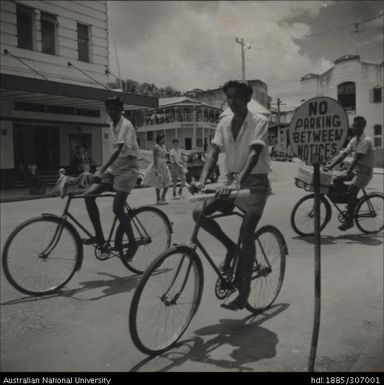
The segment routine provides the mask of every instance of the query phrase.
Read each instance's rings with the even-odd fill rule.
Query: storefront
[[[104,108],[104,100],[114,95],[120,96],[124,101],[125,106],[129,108],[147,107],[152,108],[157,106],[158,100],[152,97],[123,93],[111,90],[102,89],[2,74],[1,79],[1,151],[0,174],[2,187],[14,187],[18,179],[23,178],[29,163],[34,163],[41,174],[56,174],[60,167],[66,168],[75,174],[81,171],[85,164],[100,165],[109,154],[109,121]]]

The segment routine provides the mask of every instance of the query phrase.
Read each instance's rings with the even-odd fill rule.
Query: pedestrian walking
[[[185,164],[182,160],[182,152],[179,147],[179,143],[178,139],[172,139],[172,148],[169,153],[170,157],[170,169],[172,178],[173,188],[173,199],[177,199],[184,198],[182,194],[183,188],[186,182],[186,176],[187,170]],[[180,184],[179,189],[176,195],[177,187],[177,183],[180,179]]]
[[[171,174],[166,162],[166,150],[164,145],[165,141],[164,135],[158,135],[156,138],[156,143],[153,148],[153,160],[145,171],[143,179],[143,184],[154,187],[156,194],[156,205],[163,205],[168,203],[165,198],[168,189],[171,184]]]

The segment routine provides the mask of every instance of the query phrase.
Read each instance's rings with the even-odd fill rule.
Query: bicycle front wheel
[[[315,225],[315,215],[314,198],[314,194],[310,194],[305,196],[298,201],[294,207],[291,214],[291,224],[293,229],[298,235],[303,236],[313,236],[315,231],[314,229]],[[320,201],[320,231],[322,231],[331,218],[331,214],[332,210],[330,205],[324,196],[321,196]]]
[[[284,238],[278,229],[272,226],[264,226],[257,231],[255,235],[256,252],[251,284],[251,289],[246,308],[253,313],[259,313],[267,309],[273,304],[281,289],[284,277],[287,251],[287,247]]]
[[[384,195],[377,193],[373,193],[361,199],[358,203],[355,212],[355,222],[357,226],[361,231],[365,233],[370,234],[376,233],[380,231],[384,228],[384,203]]]
[[[129,270],[137,274],[142,274],[156,256],[170,247],[171,243],[171,238],[172,228],[168,217],[159,209],[151,207],[141,207],[132,211],[130,218],[133,231],[136,241],[140,246],[133,255],[129,247],[129,240],[121,225],[117,232],[116,239],[122,262]]]
[[[193,250],[179,246],[165,252],[155,259],[145,272],[134,293],[130,308],[129,321],[130,332],[135,346],[142,352],[150,355],[159,354],[176,344],[187,328],[200,303],[203,285],[203,273],[201,261]]]
[[[6,277],[13,287],[24,294],[33,295],[39,295],[50,294],[58,290],[66,284],[72,277],[79,266],[81,260],[82,250],[78,235],[72,227],[60,218],[42,216],[25,222],[16,228],[10,235],[5,244],[3,254],[3,269]]]

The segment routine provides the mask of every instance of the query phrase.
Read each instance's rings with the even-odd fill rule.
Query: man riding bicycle
[[[138,175],[138,168],[139,146],[137,142],[135,130],[131,122],[122,116],[123,110],[123,102],[117,97],[113,97],[105,100],[105,105],[107,113],[111,119],[110,134],[111,154],[107,161],[95,172],[95,181],[84,194],[86,206],[89,216],[95,230],[95,239],[91,239],[90,242],[95,243],[103,250],[105,246],[105,241],[101,224],[99,211],[96,202],[96,195],[106,191],[110,191],[112,186],[116,192],[113,203],[113,212],[123,226],[129,239],[129,255],[134,255],[138,246],[134,237],[130,221],[124,211],[124,206],[128,195],[136,183]]]
[[[217,164],[218,156],[221,151],[226,153],[226,169],[228,173],[226,182],[217,189],[215,198],[205,203],[204,216],[210,215],[217,211],[230,212],[237,206],[245,212],[240,230],[240,241],[239,262],[236,270],[235,285],[239,291],[239,295],[231,303],[221,305],[226,309],[235,310],[242,309],[246,304],[250,291],[250,286],[255,255],[255,244],[254,235],[256,227],[262,215],[270,189],[270,185],[268,175],[271,170],[268,146],[268,119],[260,114],[250,112],[247,106],[252,97],[253,89],[248,83],[240,81],[229,81],[223,86],[223,90],[226,95],[228,104],[233,114],[222,118],[218,125],[199,180],[191,184],[192,191],[203,188],[212,168]],[[201,226],[209,233],[216,238],[226,247],[227,251],[222,267],[223,271],[228,270],[232,257],[236,252],[237,246],[222,230],[216,221],[205,216],[201,222]],[[251,193],[249,196],[235,199],[228,199],[230,192],[239,187],[243,189],[249,189]],[[195,222],[203,210],[203,204],[195,208],[193,215]]]
[[[344,160],[346,156],[354,152],[354,158],[345,174],[342,175],[334,180],[335,185],[341,184],[345,181],[352,181],[348,188],[348,195],[349,195],[347,207],[348,212],[346,221],[338,228],[343,231],[353,227],[353,215],[357,200],[357,195],[360,189],[366,187],[372,178],[373,174],[373,169],[375,165],[375,154],[373,142],[368,136],[364,135],[364,130],[367,122],[365,118],[361,116],[356,116],[353,121],[352,129],[354,137],[351,139],[346,148],[332,163],[324,168],[325,171],[332,169],[336,165]]]

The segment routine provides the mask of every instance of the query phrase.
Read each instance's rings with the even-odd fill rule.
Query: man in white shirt
[[[127,258],[132,257],[136,251],[138,247],[134,238],[130,221],[124,212],[124,208],[127,197],[136,183],[138,175],[138,165],[139,149],[134,128],[130,121],[124,118],[123,114],[123,102],[117,97],[112,97],[105,101],[106,110],[111,120],[110,130],[111,154],[107,160],[97,171],[95,175],[95,181],[85,193],[85,201],[88,213],[95,230],[95,238],[88,241],[97,244],[101,249],[105,248],[105,241],[101,224],[99,211],[95,201],[96,195],[109,190],[113,187],[116,192],[113,204],[113,212],[124,227],[130,243]]]
[[[373,142],[368,136],[364,135],[364,130],[366,126],[366,119],[361,116],[357,116],[353,119],[352,129],[354,136],[350,141],[344,151],[328,166],[323,169],[326,170],[331,169],[337,164],[344,160],[349,154],[354,153],[354,158],[346,173],[335,179],[334,182],[336,185],[345,181],[352,181],[348,188],[349,198],[347,209],[348,209],[347,220],[338,228],[343,231],[353,227],[353,215],[357,200],[357,195],[360,189],[367,186],[373,175],[373,169],[375,166],[375,152]]]
[[[209,216],[216,211],[231,212],[236,205],[245,212],[240,230],[240,250],[238,266],[236,270],[235,285],[239,291],[239,295],[233,302],[221,305],[225,308],[232,310],[242,309],[246,304],[250,291],[251,278],[255,254],[254,232],[262,215],[270,189],[268,174],[271,170],[268,149],[268,119],[262,115],[251,113],[248,109],[247,104],[251,99],[253,91],[251,86],[247,82],[229,81],[223,86],[223,90],[227,97],[228,104],[234,114],[222,118],[217,127],[199,182],[194,182],[193,187],[200,188],[204,185],[206,180],[212,169],[216,164],[221,151],[226,153],[226,169],[228,173],[225,185],[219,187],[216,193],[216,198],[207,202],[204,214]],[[222,230],[216,221],[204,216],[201,224],[204,229],[216,238],[226,247],[227,251],[224,263],[222,267],[224,270],[228,268],[237,246]],[[227,199],[231,191],[238,187],[234,177],[238,175],[239,188],[250,189],[251,193],[249,197],[233,199]],[[195,222],[203,210],[202,204],[194,210],[194,216]]]
[[[170,159],[170,169],[172,177],[173,185],[173,199],[179,199],[183,197],[182,192],[183,188],[185,185],[186,179],[185,175],[187,170],[185,165],[182,159],[182,153],[179,147],[179,143],[178,139],[172,139],[172,148],[169,153]],[[180,184],[179,188],[178,195],[176,195],[177,183],[180,179]]]

